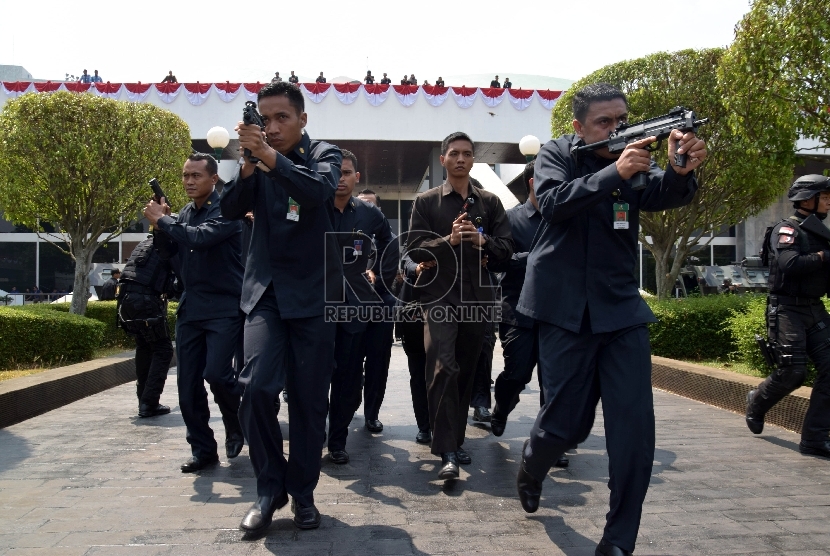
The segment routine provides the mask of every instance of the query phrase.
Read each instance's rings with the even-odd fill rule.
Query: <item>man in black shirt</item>
[[[627,122],[628,106],[625,94],[608,84],[594,84],[576,92],[573,103],[575,135],[567,135],[546,143],[536,158],[533,183],[543,221],[527,260],[527,274],[516,309],[539,323],[539,371],[542,376],[545,401],[523,449],[516,487],[525,512],[537,511],[543,482],[551,466],[569,448],[585,440],[593,426],[596,404],[602,399],[611,481],[610,511],[596,554],[619,556],[633,552],[652,467],[655,437],[650,354],[647,324],[656,320],[641,297],[632,270],[635,266],[640,210],[663,211],[690,203],[698,187],[692,171],[706,158],[705,144],[693,134],[674,130],[668,140],[668,158],[673,164],[664,172],[657,167],[646,147],[656,140],[653,136],[630,144],[620,155],[610,154],[606,148],[584,154],[574,152],[574,147],[605,140],[620,122]],[[628,180],[639,172],[648,172],[648,187],[634,191]],[[675,152],[689,155],[685,169],[674,165]],[[555,275],[556,287],[550,285]]]
[[[288,82],[294,84],[298,84],[299,80],[294,71],[292,70],[290,75],[288,79]]]
[[[170,207],[164,202],[160,205],[152,200],[145,209],[145,216],[156,230],[154,244],[164,258],[169,259],[178,254],[184,288],[177,310],[176,332],[177,372],[179,403],[187,430],[187,441],[191,444],[192,457],[180,467],[183,472],[193,472],[218,463],[217,444],[209,424],[210,414],[204,382],[208,382],[221,413],[225,430],[225,445],[227,458],[236,458],[242,449],[244,441],[238,417],[241,390],[232,363],[234,353],[243,324],[243,316],[239,308],[243,269],[241,261],[241,223],[225,219],[221,214],[215,185],[219,179],[217,162],[211,155],[197,153],[190,156],[183,166],[182,180],[190,201],[175,218],[170,215]]]
[[[387,77],[387,73],[383,73],[383,76],[381,80],[380,79],[380,84],[391,84],[391,79]]]
[[[121,270],[115,268],[111,270],[111,277],[105,282],[101,288],[101,294],[98,299],[102,301],[109,300],[116,300],[116,287],[121,274]]]
[[[821,300],[828,292],[830,281],[830,243],[825,237],[801,227],[807,218],[825,219],[830,209],[830,178],[819,175],[808,175],[795,180],[787,196],[793,203],[796,213],[775,226],[765,240],[764,250],[768,255],[770,270],[770,290],[767,307],[767,330],[777,367],[755,390],[749,392],[746,421],[752,433],[759,434],[763,431],[765,413],[805,381],[808,358],[814,363],[817,373],[802,429],[799,451],[804,454],[830,457],[830,317]]]
[[[374,84],[374,76],[372,75],[370,70],[367,70],[367,73],[364,79],[365,84]]]
[[[275,72],[275,74],[273,78],[271,80],[272,83],[281,82],[282,80],[282,79],[279,74],[279,72]]]
[[[246,157],[237,176],[226,185],[221,200],[222,212],[227,218],[241,219],[253,211],[253,228],[243,282],[241,308],[247,315],[244,337],[245,366],[239,380],[246,385],[239,412],[257,482],[257,500],[239,525],[249,535],[260,535],[270,525],[274,512],[293,498],[294,524],[302,530],[319,527],[321,516],[314,504],[314,490],[319,479],[327,411],[327,400],[334,364],[335,323],[324,319],[327,300],[339,299],[342,293],[343,271],[334,234],[333,198],[340,178],[341,156],[339,148],[321,141],[312,141],[304,131],[307,119],[302,91],[288,83],[268,84],[258,92],[259,110],[265,125],[264,133],[257,125],[238,123],[239,145],[261,161],[255,165]],[[277,395],[285,386],[289,395],[289,460],[284,457],[282,434],[274,408]]]
[[[501,86],[498,75],[497,74],[491,82],[490,85],[491,88],[501,88]]]
[[[172,74],[172,70],[171,69],[166,77],[160,82],[165,83],[177,83],[177,78]]]
[[[463,448],[475,367],[481,350],[487,320],[493,319],[495,294],[482,263],[483,256],[496,263],[512,256],[513,246],[509,226],[501,201],[493,193],[471,186],[469,174],[474,162],[474,144],[465,133],[455,132],[443,140],[440,159],[449,176],[444,184],[419,195],[413,206],[406,252],[414,263],[436,260],[437,266],[423,271],[417,281],[424,310],[426,365],[430,422],[433,432],[431,452],[443,458],[439,478],[450,481],[459,477],[458,464],[470,463],[469,455]]]
[[[318,83],[326,83],[326,79],[324,76],[322,70],[319,75],[316,79],[315,81]]]
[[[512,83],[510,81],[508,77],[506,77],[502,87],[506,89],[510,89],[512,87]]]
[[[409,83],[409,79],[407,75],[405,74],[401,80],[400,83],[402,85],[408,85]]]
[[[443,78],[440,75],[435,84],[435,86],[439,86],[441,87],[445,86]]]

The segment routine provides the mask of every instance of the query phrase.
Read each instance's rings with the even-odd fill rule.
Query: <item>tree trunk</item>
[[[86,310],[88,301],[91,296],[89,274],[93,256],[98,247],[97,242],[86,243],[79,239],[73,237],[70,243],[71,252],[75,261],[75,273],[72,300],[70,308],[70,313],[84,315]]]

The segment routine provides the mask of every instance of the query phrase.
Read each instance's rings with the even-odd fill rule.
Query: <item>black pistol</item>
[[[253,124],[257,125],[264,130],[265,126],[260,114],[257,112],[257,104],[252,101],[247,101],[243,109],[243,123],[247,125]],[[251,150],[246,148],[244,151],[244,155],[251,163],[256,164],[259,162],[259,158],[252,156]]]
[[[154,198],[159,205],[162,201],[162,197],[166,199],[166,196],[162,190],[158,181],[156,178],[152,178],[149,182],[149,184],[154,194]]]

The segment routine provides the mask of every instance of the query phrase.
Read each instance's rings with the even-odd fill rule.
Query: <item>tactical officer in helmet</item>
[[[787,194],[796,209],[794,214],[769,230],[762,248],[762,258],[766,256],[770,267],[770,292],[768,297],[767,320],[769,342],[777,369],[748,395],[746,422],[752,433],[761,434],[764,424],[764,415],[781,399],[802,385],[807,372],[807,357],[811,359],[818,371],[802,431],[802,439],[799,446],[801,453],[830,457],[830,317],[820,298],[827,294],[830,280],[830,233],[823,233],[823,226],[819,226],[814,234],[806,220],[825,219],[830,208],[830,178],[818,175],[809,175],[796,179]]]
[[[126,332],[136,338],[136,355],[137,395],[139,399],[139,417],[145,418],[170,413],[170,408],[159,403],[173,354],[173,348],[167,322],[167,296],[175,295],[175,277],[170,261],[163,260],[153,245],[152,235],[137,245],[130,256],[119,281],[116,297],[117,301],[118,325]]]

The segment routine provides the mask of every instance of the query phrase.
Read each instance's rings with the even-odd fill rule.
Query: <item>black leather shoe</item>
[[[146,418],[170,413],[170,407],[161,404],[157,404],[153,406],[146,404],[141,404],[139,407],[138,416],[141,418]]]
[[[244,437],[242,433],[238,431],[227,434],[225,444],[227,457],[230,459],[236,458],[240,453],[244,444]]]
[[[340,465],[346,464],[350,461],[349,454],[344,450],[335,450],[329,452],[329,459],[334,463]]]
[[[219,463],[219,459],[218,455],[210,457],[199,457],[193,456],[180,466],[183,473],[193,473],[209,466],[213,466]]]
[[[474,408],[473,421],[482,422],[491,422],[491,414],[487,408],[482,406],[478,406]]]
[[[416,443],[423,444],[430,444],[432,439],[431,431],[428,429],[420,430],[416,436]]]
[[[458,463],[463,465],[467,465],[471,464],[471,456],[462,448],[460,446],[456,452],[456,458]]]
[[[321,522],[321,515],[314,505],[305,507],[298,504],[292,499],[292,511],[294,512],[294,516],[293,520],[296,527],[304,530],[315,529],[319,527]]]
[[[764,417],[755,415],[751,411],[752,400],[757,391],[758,390],[751,390],[747,395],[747,400],[746,423],[751,432],[755,434],[761,434],[764,427]]]
[[[554,465],[555,467],[562,468],[567,468],[569,465],[569,459],[566,455],[561,455],[557,460]]]
[[[815,455],[830,458],[830,440],[820,441],[804,441],[802,440],[799,445],[799,450],[802,454],[809,455]]]
[[[288,496],[284,491],[281,495],[275,496],[263,496],[259,497],[249,510],[240,524],[240,529],[251,535],[257,535],[265,531],[270,525],[275,511],[285,506],[288,502]]]
[[[379,433],[383,431],[383,424],[379,420],[375,419],[373,420],[367,419],[365,422],[365,428],[369,431],[373,433]]]
[[[460,474],[459,471],[457,458],[455,452],[442,453],[442,467],[438,474],[439,479],[446,480],[453,480],[458,479]]]
[[[595,552],[595,556],[629,556],[633,553],[622,549],[608,542],[603,538],[598,545]]]
[[[503,435],[506,427],[506,419],[502,420],[496,416],[495,411],[491,417],[490,423],[491,431],[495,437],[499,437]]]
[[[522,449],[522,457],[519,470],[517,476],[517,489],[522,507],[527,513],[533,513],[538,510],[540,498],[542,490],[542,483],[538,481],[534,478],[526,471],[525,466],[524,452],[530,440],[526,440]]]

